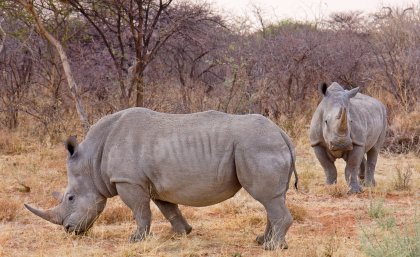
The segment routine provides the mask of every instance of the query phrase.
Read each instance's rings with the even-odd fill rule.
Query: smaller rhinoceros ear
[[[356,96],[356,95],[359,91],[359,89],[361,88],[358,87],[354,88],[348,91],[347,94],[348,97],[351,98],[355,96]]]
[[[324,82],[325,83],[320,84],[318,88],[319,92],[324,96],[326,96],[326,92],[327,92],[328,85]]]
[[[65,145],[65,146],[68,151],[71,157],[72,156],[75,154],[78,145],[77,140],[75,136],[71,136],[66,140]]]
[[[62,193],[55,191],[53,193],[52,191],[52,195],[57,201],[61,202],[63,195]]]

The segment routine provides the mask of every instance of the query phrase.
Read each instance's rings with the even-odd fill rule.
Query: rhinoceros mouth
[[[350,143],[332,143],[332,141],[329,145],[329,149],[332,151],[350,151],[353,149],[353,145],[350,141]]]
[[[86,232],[85,230],[79,229],[76,227],[69,224],[68,224],[64,226],[65,231],[70,234],[81,235],[85,234]]]

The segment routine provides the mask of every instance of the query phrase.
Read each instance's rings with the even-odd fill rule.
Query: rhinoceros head
[[[358,93],[359,89],[358,87],[348,91],[343,89],[338,83],[334,82],[328,87],[325,83],[320,86],[320,91],[324,97],[323,102],[323,106],[322,123],[322,130],[324,139],[331,151],[341,151],[352,150],[353,147],[350,135],[351,129],[350,123],[351,121],[351,117],[349,117],[350,99]]]
[[[36,215],[55,224],[63,225],[66,231],[70,233],[82,234],[88,230],[103,210],[106,204],[106,198],[99,194],[95,188],[91,172],[90,162],[83,150],[79,148],[75,137],[70,137],[66,142],[66,147],[69,153],[69,157],[67,163],[68,185],[63,195],[54,191],[53,196],[60,201],[59,205],[49,210],[40,210],[25,204],[26,208]]]

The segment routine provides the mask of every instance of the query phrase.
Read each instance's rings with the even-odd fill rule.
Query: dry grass
[[[7,199],[0,199],[0,222],[8,222],[13,221],[16,219],[18,212],[18,211],[20,208],[20,204],[16,202],[11,199],[5,200]]]
[[[110,206],[108,205],[100,217],[97,221],[97,223],[104,224],[120,224],[122,223],[131,221],[133,218],[132,212],[131,211],[128,207],[124,205],[124,206],[120,204],[121,205],[115,206]]]
[[[308,214],[305,208],[301,206],[294,204],[288,204],[287,206],[289,210],[290,211],[294,221],[301,222],[302,222],[307,218]]]
[[[60,226],[54,225],[34,216],[23,208],[23,202],[46,208],[53,206],[57,202],[50,196],[52,192],[66,187],[65,152],[61,144],[53,147],[38,146],[38,142],[25,141],[25,146],[32,150],[0,155],[0,177],[2,178],[0,188],[0,218],[0,230],[0,256],[109,256],[111,252],[113,256],[319,256],[365,256],[361,250],[359,236],[361,228],[369,227],[375,222],[368,212],[371,202],[368,192],[358,195],[347,195],[347,187],[344,181],[344,162],[338,162],[338,185],[331,187],[324,186],[324,174],[310,148],[305,143],[297,146],[297,170],[300,175],[300,192],[290,189],[287,196],[287,204],[295,220],[287,235],[289,250],[265,251],[255,243],[255,237],[265,230],[266,214],[263,207],[242,189],[235,197],[217,205],[201,208],[181,206],[182,212],[194,229],[190,235],[182,237],[174,237],[170,225],[156,207],[152,204],[153,221],[151,230],[153,234],[144,242],[132,244],[128,242],[128,238],[135,229],[135,223],[131,213],[118,197],[110,199],[104,212],[87,236],[79,237],[66,234]],[[380,155],[376,175],[377,187],[371,190],[371,196],[382,199],[398,225],[418,211],[420,192],[420,160],[414,155],[389,155]],[[412,170],[411,191],[397,191],[392,187],[396,164],[410,163]],[[19,190],[24,188],[21,184],[28,186],[31,191]]]
[[[13,133],[7,132],[9,133],[2,132],[0,129],[0,154],[9,155],[20,153],[24,152],[25,149],[21,140],[17,133]]]

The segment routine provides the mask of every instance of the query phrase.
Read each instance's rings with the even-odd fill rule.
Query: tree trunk
[[[56,39],[46,30],[34,9],[33,4],[24,0],[18,0],[31,15],[34,19],[36,27],[39,33],[44,37],[54,46],[58,53],[60,57],[63,68],[71,94],[74,99],[76,104],[76,108],[85,133],[86,134],[90,126],[84,109],[80,97],[78,87],[74,79],[68,59],[63,47],[60,42]]]
[[[1,33],[0,38],[0,53],[1,53],[4,47],[5,37],[6,39],[6,34],[1,25],[2,20],[0,20],[0,35]]]
[[[143,107],[144,105],[144,79],[142,71],[135,76],[136,78],[135,85],[136,83],[136,107]]]

